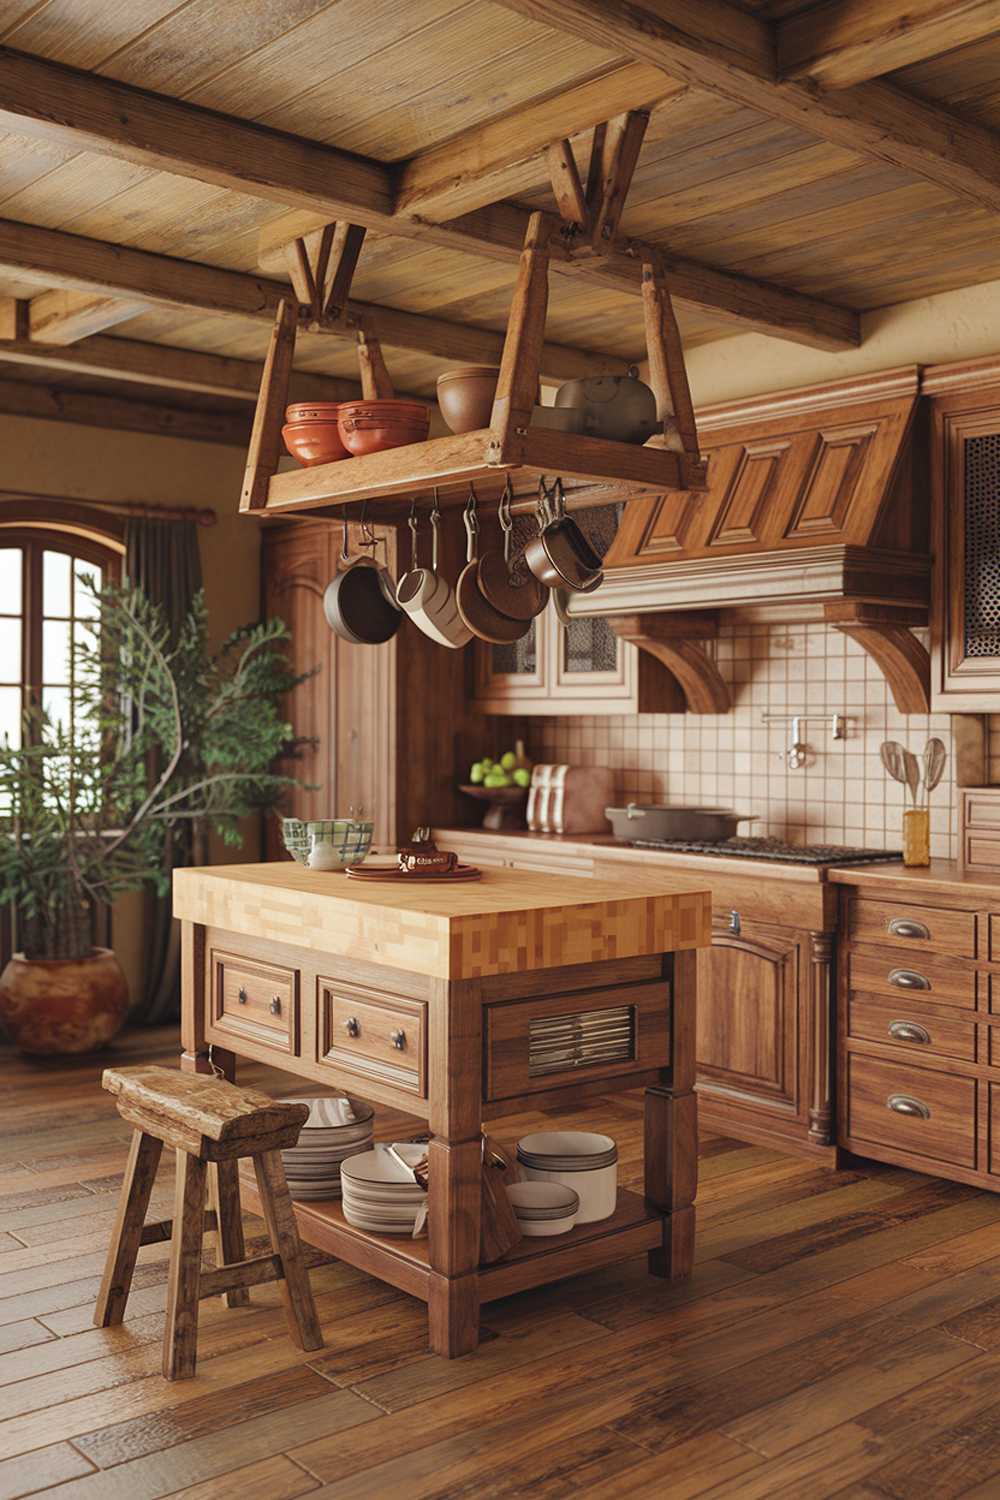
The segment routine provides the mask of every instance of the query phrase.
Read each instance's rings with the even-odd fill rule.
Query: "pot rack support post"
[[[392,400],[395,394],[392,382],[383,357],[380,340],[367,332],[362,328],[357,333],[357,349],[362,395],[364,401],[384,400]]]
[[[510,310],[494,404],[492,408],[487,460],[491,464],[516,464],[521,460],[524,450],[523,438],[528,428],[537,399],[548,302],[549,243],[555,224],[553,216],[535,211],[529,218]]]
[[[662,261],[658,256],[655,261],[644,262],[642,269],[642,299],[650,383],[656,398],[658,419],[663,423],[663,446],[684,453],[696,461],[700,460],[695,414],[685,364],[682,343]]]
[[[281,432],[288,395],[299,315],[299,304],[293,296],[279,302],[263,372],[250,440],[240,502],[241,513],[266,509],[269,481],[276,472],[281,451]]]

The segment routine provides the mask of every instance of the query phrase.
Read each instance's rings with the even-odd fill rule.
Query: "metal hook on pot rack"
[[[416,514],[416,499],[412,498],[407,523],[411,537],[411,570],[415,572],[418,567],[418,522]]]
[[[497,517],[503,536],[503,554],[505,563],[509,567],[511,558],[513,523],[510,510],[513,493],[510,477],[508,473],[506,480],[504,491],[500,498],[498,505]]]
[[[441,514],[439,504],[439,492],[436,486],[433,491],[433,504],[430,514],[430,523],[432,535],[432,572],[437,576],[438,564],[439,532],[441,520]]]
[[[478,509],[478,498],[475,491],[474,484],[470,483],[469,494],[464,509],[463,516],[467,539],[467,561],[471,562],[474,558],[476,553],[476,541],[479,532]]]

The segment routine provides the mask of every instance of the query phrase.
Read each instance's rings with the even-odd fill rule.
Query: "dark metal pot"
[[[651,388],[630,372],[627,376],[600,376],[575,379],[560,385],[555,398],[555,408],[573,408],[580,413],[582,425],[580,430],[586,435],[633,444],[644,444],[658,429],[656,398]]]
[[[385,570],[369,557],[362,557],[355,560],[331,581],[324,593],[324,612],[331,629],[342,638],[354,644],[380,644],[390,639],[398,630],[403,616],[395,603],[391,582]]]

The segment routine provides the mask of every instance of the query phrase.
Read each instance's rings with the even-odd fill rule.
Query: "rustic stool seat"
[[[279,1280],[292,1337],[301,1348],[313,1350],[323,1345],[280,1152],[295,1145],[308,1114],[308,1105],[278,1102],[256,1090],[241,1088],[217,1077],[152,1067],[104,1070],[102,1086],[117,1097],[118,1112],[135,1127],[115,1227],[94,1316],[96,1326],[110,1326],[122,1322],[140,1245],[171,1239],[163,1370],[168,1379],[190,1377],[195,1373],[198,1305],[201,1298],[222,1293],[230,1307],[248,1303],[248,1287]],[[241,1218],[237,1160],[252,1157],[273,1254],[247,1259]],[[144,1220],[164,1143],[177,1151],[177,1174],[174,1218],[145,1225]],[[217,1235],[216,1269],[201,1270],[202,1236],[206,1228]],[[205,1210],[206,1188],[213,1204]]]

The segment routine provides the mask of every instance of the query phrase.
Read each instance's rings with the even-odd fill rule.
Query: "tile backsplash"
[[[896,739],[919,755],[931,734],[942,739],[950,756],[945,775],[931,798],[931,848],[933,857],[956,857],[957,835],[950,718],[947,714],[902,715],[895,709],[885,681],[874,662],[850,639],[823,624],[748,626],[722,626],[714,649],[717,666],[733,692],[733,711],[724,715],[663,714],[541,719],[532,724],[530,746],[534,760],[606,765],[616,771],[618,795],[625,800],[728,806],[757,818],[740,829],[805,842],[839,843],[877,848],[899,849],[905,789],[886,775],[878,751],[884,739]],[[780,753],[790,744],[790,724],[764,723],[764,713],[810,716],[802,737],[810,747],[805,767],[789,770]],[[835,713],[846,717],[844,739],[833,740],[830,721]]]

